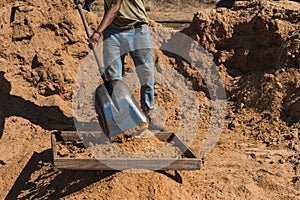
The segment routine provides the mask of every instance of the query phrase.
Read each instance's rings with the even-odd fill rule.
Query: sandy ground
[[[90,51],[86,45],[86,37],[79,15],[71,1],[46,0],[29,2],[4,0],[0,5],[0,86],[0,199],[189,199],[300,199],[300,141],[299,127],[300,117],[300,69],[299,3],[285,0],[277,1],[258,0],[248,1],[237,1],[232,10],[194,7],[164,11],[160,10],[150,11],[149,17],[156,20],[193,20],[182,32],[204,47],[214,61],[224,84],[226,95],[226,114],[218,140],[205,155],[203,164],[200,170],[192,171],[161,171],[137,173],[130,171],[76,171],[55,169],[53,165],[50,138],[52,131],[74,128],[72,117],[72,91],[77,74]],[[156,102],[165,108],[167,117],[166,122],[170,130],[177,132],[184,121],[190,117],[188,113],[184,113],[178,99],[173,90],[188,85],[195,96],[193,100],[199,113],[188,122],[189,130],[193,130],[194,136],[190,146],[199,156],[203,156],[201,149],[204,143],[213,111],[212,106],[214,102],[208,87],[210,81],[204,81],[206,75],[198,72],[187,60],[170,53],[155,50],[154,62],[167,68],[156,67],[156,75],[164,80],[164,72],[175,71],[179,73],[177,87],[175,82],[166,86],[156,83]],[[96,27],[101,20],[92,13],[85,13],[90,27]],[[170,39],[173,45],[180,42],[176,38]],[[130,68],[132,61],[128,58],[126,67]],[[153,23],[156,27],[161,25]],[[130,77],[130,72],[125,75]]]

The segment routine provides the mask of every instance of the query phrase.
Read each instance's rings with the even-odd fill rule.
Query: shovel
[[[109,137],[116,135],[120,133],[136,126],[141,123],[146,122],[146,118],[134,99],[131,94],[131,92],[127,85],[121,80],[115,80],[107,82],[104,78],[103,73],[100,71],[102,79],[106,83],[100,85],[96,88],[95,95],[95,108],[98,115],[98,119],[102,129],[105,135]],[[91,35],[82,10],[82,6],[78,3],[77,7],[84,25],[88,38],[92,36]],[[99,70],[101,68],[100,59],[98,54],[95,48],[91,47]],[[109,90],[108,92],[107,87]]]

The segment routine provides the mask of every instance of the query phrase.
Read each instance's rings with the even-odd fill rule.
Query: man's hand
[[[100,37],[101,33],[97,31],[95,31],[89,39],[89,45],[91,49],[95,48],[93,47],[99,44]]]
[[[123,1],[124,0],[113,0],[108,10],[105,14],[99,26],[89,39],[89,41],[88,43],[90,48],[93,49],[94,47],[95,46],[99,44],[100,36],[105,29],[110,25],[115,18],[120,8]]]

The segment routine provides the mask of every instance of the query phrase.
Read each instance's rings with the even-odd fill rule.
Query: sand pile
[[[214,55],[217,64],[224,64],[229,70],[230,74],[235,76],[240,73],[261,70],[273,69],[287,67],[292,67],[299,68],[300,58],[299,47],[300,43],[299,28],[299,3],[288,1],[266,1],[250,0],[248,1],[235,1],[232,10],[221,8],[214,10],[207,10],[196,13],[194,17],[193,22],[189,28],[185,32],[199,42],[206,49]]]
[[[260,114],[268,115],[267,120],[279,124],[279,119],[283,120],[286,124],[299,126],[299,111],[300,106],[299,91],[300,42],[299,25],[300,18],[299,3],[288,1],[263,1],[251,0],[249,1],[235,1],[232,10],[222,8],[211,10],[198,11],[195,15],[193,21],[190,27],[183,31],[196,40],[212,54],[216,63],[223,72],[224,78],[228,92],[229,99],[233,101],[238,109],[235,111],[247,110],[245,114],[252,116],[254,111]],[[249,126],[255,126],[259,120],[255,120]],[[281,134],[275,129],[276,134]],[[244,121],[243,118],[237,121]]]
[[[236,1],[232,10],[224,9],[199,9],[190,27],[183,31],[201,44],[213,57],[221,72],[228,96],[228,109],[223,133],[215,148],[208,156],[202,169],[198,171],[133,173],[121,172],[65,171],[53,169],[51,157],[50,140],[50,133],[54,130],[72,127],[71,97],[73,84],[81,63],[89,53],[85,34],[80,17],[71,0],[17,1],[4,0],[0,4],[0,139],[0,181],[1,199],[59,199],[118,199],[126,197],[133,199],[291,199],[300,198],[299,150],[300,96],[299,89],[300,85],[299,22],[299,3],[288,1],[270,1],[264,0]],[[175,57],[168,57],[158,50],[155,54],[155,61],[170,66],[188,78],[192,83],[200,103],[201,114],[198,133],[192,147],[197,150],[202,143],[203,133],[209,125],[210,105],[207,89],[200,77],[195,76],[193,68],[186,62]],[[157,101],[170,109],[167,125],[176,127],[181,119],[181,112],[176,104],[176,110],[171,109],[172,102],[177,100],[168,89],[157,85]],[[90,27],[96,27],[100,20],[97,16],[91,13],[85,13]]]
[[[84,42],[86,38],[85,34],[82,30],[82,23],[77,11],[75,10],[73,5],[68,1],[64,2],[52,1],[33,2],[15,1],[1,3],[1,42],[1,61],[2,71],[8,71],[13,70],[16,76],[29,83],[32,87],[37,89],[37,93],[43,96],[49,96],[57,94],[66,99],[70,99],[70,89],[79,66],[78,63],[90,52]],[[99,20],[97,17],[88,15],[89,24],[95,27]],[[8,74],[4,75],[9,79]]]
[[[5,1],[1,3],[0,32],[1,48],[0,59],[1,71],[0,82],[7,82],[5,89],[1,89],[1,109],[3,117],[16,116],[22,116],[39,125],[46,129],[52,129],[59,126],[64,127],[68,127],[72,126],[71,118],[72,112],[70,108],[70,103],[74,81],[82,59],[89,53],[89,49],[85,43],[87,38],[83,30],[83,26],[77,10],[71,1],[64,2],[54,1],[36,1],[32,2],[16,1]],[[95,27],[99,22],[99,18],[88,13],[87,18],[91,27]],[[1,127],[1,134],[2,136],[3,127]]]

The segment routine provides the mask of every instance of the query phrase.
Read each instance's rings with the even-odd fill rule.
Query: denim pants
[[[89,12],[91,12],[91,8],[92,8],[91,4],[87,4],[83,6],[83,9]]]
[[[140,92],[141,104],[142,109],[148,109],[153,107],[154,101],[154,71],[153,56],[152,43],[148,27],[141,26],[141,27],[125,30],[113,28],[108,28],[104,31],[104,35],[103,50],[105,70],[104,71],[104,76],[106,81],[118,80],[122,80],[122,69],[124,64],[124,60],[125,54],[129,53],[133,60],[135,65],[137,74],[140,82],[141,88]]]

